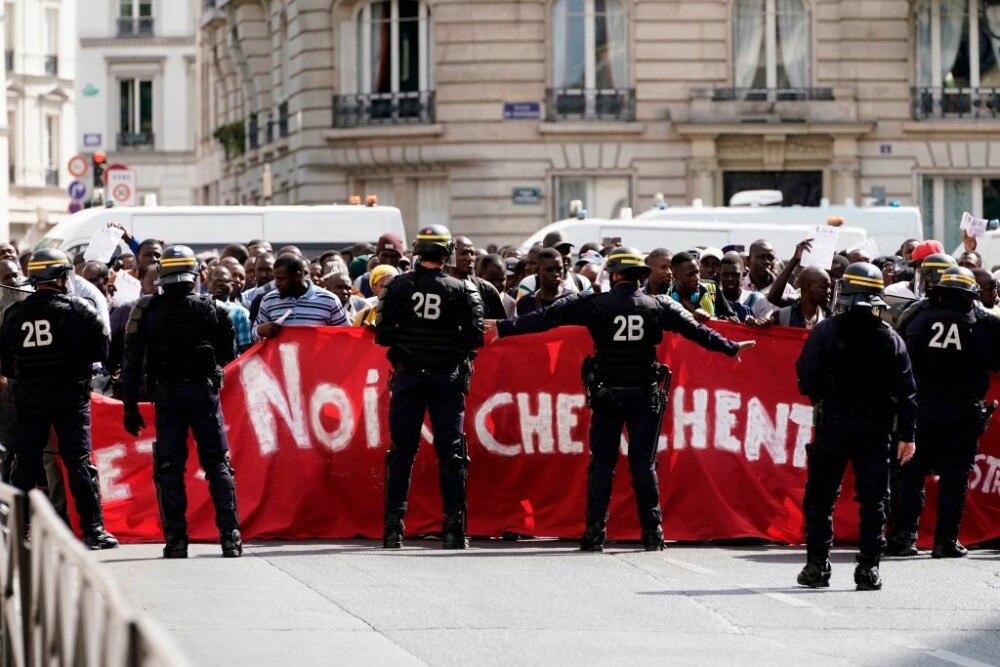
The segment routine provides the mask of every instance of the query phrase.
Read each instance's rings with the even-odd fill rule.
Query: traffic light
[[[102,151],[99,151],[94,153],[92,157],[93,169],[93,182],[94,188],[104,188],[104,175],[107,159],[106,153]]]

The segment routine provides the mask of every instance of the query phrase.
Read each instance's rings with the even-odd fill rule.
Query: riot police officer
[[[188,455],[188,431],[193,431],[199,460],[208,481],[224,557],[239,557],[242,553],[233,474],[219,398],[223,366],[234,358],[234,329],[226,311],[209,295],[195,294],[193,290],[199,262],[190,248],[178,245],[164,249],[158,268],[158,282],[163,294],[142,297],[132,309],[126,330],[123,376],[124,429],[136,437],[145,425],[138,408],[140,383],[145,373],[147,392],[155,407],[157,437],[153,449],[153,470],[165,540],[164,558],[186,558],[188,546],[186,513],[185,468]]]
[[[810,587],[828,587],[831,574],[829,554],[833,539],[832,515],[848,462],[853,466],[857,499],[860,505],[859,553],[854,578],[858,590],[879,590],[882,585],[878,567],[883,546],[892,441],[890,436],[895,418],[900,438],[896,455],[904,465],[913,455],[916,412],[915,387],[906,348],[900,336],[878,317],[878,309],[884,308],[882,272],[872,264],[860,262],[848,266],[841,281],[838,302],[841,312],[819,323],[811,332],[796,363],[800,393],[809,397],[814,407],[815,441],[807,447],[807,480],[803,505],[806,523],[807,564],[798,576],[798,584]]]
[[[897,528],[891,536],[888,553],[898,556],[915,556],[918,521],[924,505],[924,478],[933,471],[939,476],[937,519],[932,556],[936,558],[958,558],[968,554],[958,537],[970,472],[973,467],[980,433],[984,431],[990,412],[983,402],[990,384],[989,371],[998,369],[1000,352],[1000,318],[974,306],[979,290],[974,274],[966,268],[955,266],[945,271],[927,299],[916,304],[901,330],[911,357],[916,378],[918,407],[917,438],[920,448],[914,460],[899,472],[900,499]]]
[[[471,284],[448,275],[443,270],[444,263],[455,249],[449,229],[439,225],[431,225],[420,229],[412,250],[419,258],[414,271],[395,278],[379,298],[376,320],[376,343],[389,348],[387,356],[394,369],[389,409],[389,424],[392,442],[386,461],[386,499],[383,548],[402,547],[405,514],[412,470],[425,413],[429,413],[438,461],[444,514],[442,540],[444,549],[463,549],[467,547],[465,535],[466,508],[467,446],[463,430],[465,402],[471,371],[471,361],[483,341],[483,306],[478,292]]]
[[[13,485],[26,491],[35,487],[37,480],[43,477],[43,451],[48,441],[50,428],[54,429],[80,520],[83,542],[92,550],[116,548],[118,541],[104,529],[97,469],[92,462],[90,392],[90,381],[93,363],[103,363],[107,357],[109,343],[104,327],[95,310],[85,301],[67,293],[73,267],[66,254],[56,249],[43,249],[33,253],[28,265],[28,275],[36,290],[23,301],[10,306],[4,314],[0,339],[0,370],[11,382],[15,405],[14,462],[11,479]]]
[[[547,308],[516,319],[491,322],[488,328],[502,337],[540,332],[563,325],[585,325],[595,343],[595,356],[585,360],[583,372],[589,405],[592,410],[585,533],[581,540],[581,551],[603,552],[614,469],[618,458],[623,426],[629,434],[628,458],[644,546],[648,552],[664,548],[655,457],[666,401],[668,369],[657,362],[657,348],[665,330],[676,332],[710,350],[736,357],[741,350],[754,345],[754,341],[734,342],[701,325],[680,305],[669,298],[645,295],[638,287],[651,272],[638,249],[621,247],[610,252],[605,269],[614,287],[608,292],[575,294],[564,297]]]

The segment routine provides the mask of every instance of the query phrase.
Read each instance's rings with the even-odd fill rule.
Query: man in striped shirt
[[[340,300],[329,291],[313,284],[308,278],[308,266],[301,257],[289,254],[278,257],[274,265],[273,277],[276,288],[264,296],[255,323],[254,340],[276,336],[285,325],[328,326],[349,326],[348,321]]]

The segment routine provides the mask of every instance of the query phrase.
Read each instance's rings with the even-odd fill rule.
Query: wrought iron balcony
[[[833,101],[834,97],[832,88],[777,88],[771,89],[749,88],[714,88],[712,92],[712,101],[719,102],[746,101],[770,101],[779,102],[802,101]]]
[[[119,17],[117,20],[117,33],[119,37],[127,37],[138,36],[145,37],[153,35],[154,17]]]
[[[58,169],[51,167],[45,168],[45,182],[47,186],[54,187],[59,187],[59,173]]]
[[[155,143],[155,135],[151,132],[143,132],[135,133],[127,132],[117,134],[117,148],[120,150],[152,150]]]
[[[337,128],[348,128],[364,126],[422,124],[433,124],[435,120],[434,90],[414,92],[381,93],[338,95],[333,97],[333,126]]]
[[[547,118],[548,122],[569,121],[607,121],[630,122],[635,120],[635,89],[592,89],[570,88],[554,88],[547,90]]]
[[[59,64],[59,59],[57,55],[46,55],[44,61],[44,66],[46,75],[55,77],[58,76]]]
[[[1000,88],[943,88],[920,87],[912,89],[912,101],[913,117],[917,120],[940,119],[963,119],[996,118],[1000,117]]]

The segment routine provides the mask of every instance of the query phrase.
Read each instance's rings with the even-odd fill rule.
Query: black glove
[[[125,431],[135,437],[138,437],[141,429],[146,428],[146,425],[144,421],[137,405],[135,406],[125,406],[123,423]]]

